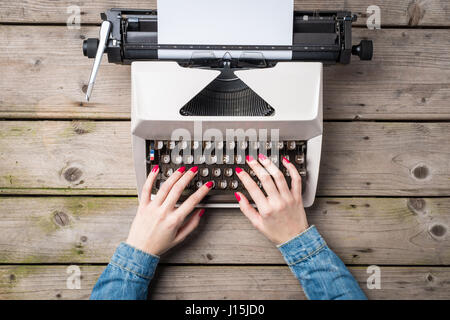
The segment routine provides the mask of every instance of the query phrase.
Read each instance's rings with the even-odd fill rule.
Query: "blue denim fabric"
[[[306,295],[310,299],[367,299],[351,274],[343,263],[327,246],[315,227],[311,225],[309,229],[285,243],[278,246],[288,265],[301,284]],[[151,255],[121,242],[107,267],[98,280],[92,291],[91,300],[142,300],[147,298],[148,287],[159,261],[159,257]]]
[[[315,226],[311,226],[305,231],[287,242],[277,246],[291,270],[300,282],[308,299],[317,300],[345,300],[356,299],[360,300],[367,299],[354,278],[340,259],[328,247],[324,240],[318,232]]]
[[[99,278],[91,294],[91,300],[145,300],[147,297],[149,284],[153,276],[159,260],[158,256],[151,255],[128,245],[122,242],[116,250],[109,264]]]

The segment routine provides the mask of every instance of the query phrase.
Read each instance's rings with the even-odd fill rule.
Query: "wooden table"
[[[86,103],[84,97],[92,62],[81,54],[82,39],[97,36],[100,12],[111,7],[155,8],[155,1],[121,1],[30,0],[26,1],[0,1],[0,233],[0,299],[85,299],[119,242],[125,239],[137,206],[130,136],[130,67],[102,63],[91,103]],[[350,268],[370,299],[450,299],[450,23],[450,6],[446,0],[401,0],[381,2],[382,30],[370,31],[365,26],[366,8],[374,2],[368,0],[330,1],[296,1],[296,9],[350,9],[360,17],[354,29],[354,43],[367,37],[374,40],[374,59],[370,62],[353,61],[351,65],[326,67],[324,71],[324,141],[318,195],[315,205],[307,210],[309,222],[316,225],[332,248]],[[150,287],[151,299],[304,299],[303,291],[274,246],[254,229],[238,210],[208,210],[197,232],[184,244],[164,256]],[[65,26],[68,6],[78,4],[81,9],[82,28],[70,30]],[[371,265],[381,266],[381,289],[367,289],[367,268]],[[68,265],[78,265],[81,270],[81,289],[67,289]]]

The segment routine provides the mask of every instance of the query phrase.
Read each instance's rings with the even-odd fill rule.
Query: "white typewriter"
[[[274,6],[275,1],[249,0],[239,13],[230,18],[233,6],[242,6],[242,1],[230,0],[225,8],[216,0],[199,0],[188,6],[182,0],[158,2],[158,10],[110,9],[103,14],[99,39],[86,39],[83,44],[84,55],[95,59],[87,94],[89,100],[102,55],[107,52],[109,63],[131,64],[132,96],[131,114],[133,153],[139,195],[148,174],[155,165],[160,165],[159,177],[152,191],[153,196],[167,178],[180,166],[198,166],[198,173],[184,193],[181,201],[208,181],[214,181],[213,188],[201,207],[237,207],[233,192],[246,192],[235,173],[236,166],[246,170],[260,184],[255,175],[245,163],[247,154],[256,157],[260,153],[269,157],[284,173],[289,184],[289,174],[280,163],[282,157],[288,158],[297,168],[302,177],[304,206],[313,205],[318,181],[323,129],[322,102],[323,64],[349,63],[352,54],[357,55],[363,60],[371,60],[373,48],[371,40],[362,40],[359,45],[352,46],[351,24],[357,18],[346,11],[294,11],[292,1]]]

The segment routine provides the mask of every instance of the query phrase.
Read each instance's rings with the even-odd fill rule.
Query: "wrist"
[[[303,223],[292,231],[290,232],[288,232],[278,239],[277,239],[274,241],[273,241],[277,247],[280,246],[303,233],[304,232],[309,228],[309,226],[307,222],[305,222]]]
[[[129,237],[124,243],[147,254],[155,256],[159,258],[162,252],[159,249],[136,240]]]

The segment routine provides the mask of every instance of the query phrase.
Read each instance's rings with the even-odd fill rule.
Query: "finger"
[[[155,165],[152,169],[146,180],[144,184],[141,192],[141,196],[140,205],[147,205],[150,203],[151,199],[151,191],[158,174],[159,170],[159,166]]]
[[[180,219],[184,220],[187,215],[194,210],[195,206],[200,203],[202,199],[206,196],[211,189],[213,185],[213,181],[210,181],[206,183],[201,187],[187,199],[183,202],[175,212],[175,214],[179,215]]]
[[[174,184],[166,198],[163,205],[168,208],[172,208],[175,206],[183,192],[190,182],[195,176],[196,175],[198,170],[198,166],[194,166],[189,170]]]
[[[241,181],[248,192],[257,206],[260,209],[268,207],[268,203],[267,199],[264,194],[253,179],[250,177],[248,173],[241,169],[242,168],[237,167],[235,170],[238,177]]]
[[[259,229],[261,221],[261,217],[257,210],[251,205],[246,197],[241,193],[236,191],[235,196],[236,198],[239,203],[240,208],[243,213],[257,229]]]
[[[268,172],[251,156],[247,156],[246,158],[247,162],[250,167],[255,173],[258,178],[262,184],[262,185],[268,196],[268,197],[273,198],[275,199],[280,197],[279,193],[274,183],[272,178]]]
[[[174,241],[176,244],[181,242],[191,233],[196,229],[199,224],[202,215],[204,214],[205,210],[203,209],[199,209],[194,212],[194,213],[180,229],[179,229]]]
[[[262,154],[259,154],[258,158],[265,168],[273,178],[278,189],[279,193],[283,198],[288,199],[292,199],[292,196],[285,178],[284,176],[277,166],[268,158]]]
[[[295,200],[301,201],[302,188],[301,185],[301,177],[296,168],[292,163],[284,157],[283,158],[282,162],[288,171],[291,178],[291,191],[293,196]]]
[[[162,185],[158,192],[153,201],[158,204],[160,205],[163,203],[167,196],[169,192],[172,188],[175,183],[182,177],[185,171],[186,167],[182,166],[184,167],[181,167],[172,174]]]

